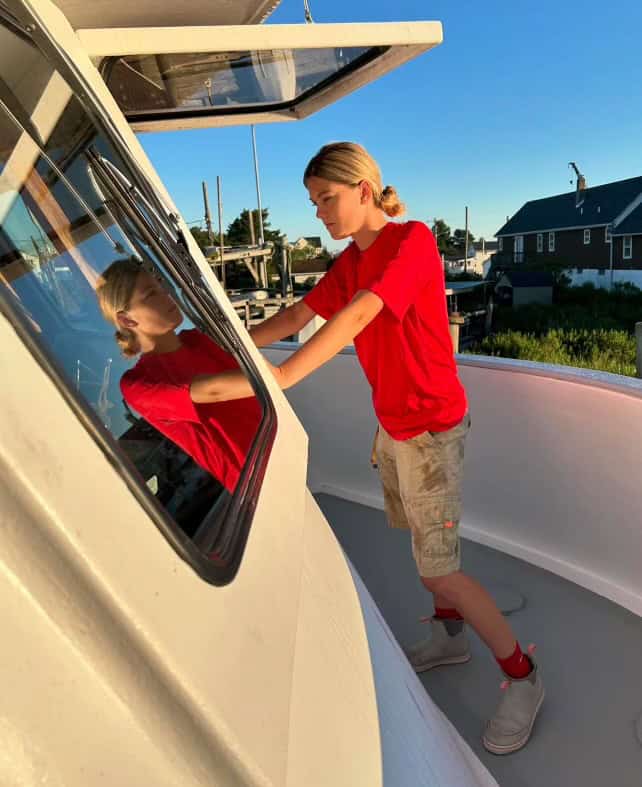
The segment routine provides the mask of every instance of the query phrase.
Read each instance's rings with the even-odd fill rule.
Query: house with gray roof
[[[320,236],[301,236],[290,246],[294,249],[299,250],[304,250],[310,258],[319,256],[323,251],[322,241]]]
[[[497,231],[498,251],[494,259],[494,267],[504,268],[525,263],[556,263],[565,268],[594,270],[599,276],[611,271],[642,271],[642,177],[636,177],[588,188],[584,178],[579,172],[575,191],[527,202]],[[617,276],[621,280],[627,276]]]

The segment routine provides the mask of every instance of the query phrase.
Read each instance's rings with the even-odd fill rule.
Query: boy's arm
[[[350,303],[333,316],[330,320],[288,359],[278,368],[266,361],[269,368],[283,389],[291,387],[334,356],[368,325],[381,310],[384,304],[379,296],[364,290],[357,293]],[[191,398],[196,403],[209,403],[226,401],[254,396],[254,392],[249,381],[241,370],[233,370],[211,375],[200,375],[194,378],[190,387]]]
[[[369,291],[363,290],[358,292],[350,302],[319,329],[314,335],[279,367],[272,367],[272,371],[283,389],[291,387],[329,360],[354,339],[380,312],[384,304],[382,298]]]
[[[298,333],[315,316],[315,312],[302,300],[301,300],[250,329],[250,335],[257,347],[263,347],[286,337]]]
[[[241,370],[231,370],[211,375],[199,375],[193,378],[189,390],[191,399],[195,403],[200,404],[220,402],[250,397],[254,395],[254,391],[248,379]]]

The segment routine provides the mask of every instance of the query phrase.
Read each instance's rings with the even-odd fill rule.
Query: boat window
[[[143,177],[91,119],[66,82],[29,40],[7,27],[0,28],[0,307],[28,339],[43,365],[78,412],[89,413],[92,432],[173,547],[207,580],[220,585],[232,579],[241,560],[275,428],[274,409],[255,368],[184,244],[178,223],[134,185]],[[194,376],[241,367],[255,392],[238,401],[195,405],[189,385]],[[117,330],[128,357],[123,355],[115,336]],[[126,324],[110,322],[109,315],[130,321]]]
[[[106,83],[126,117],[131,120],[169,115],[176,117],[177,111],[187,115],[210,114],[218,109],[228,115],[229,111],[271,106],[275,108],[298,102],[331,82],[340,74],[380,55],[382,47],[345,47],[295,50],[274,50],[152,55],[130,55],[106,59],[100,68]]]

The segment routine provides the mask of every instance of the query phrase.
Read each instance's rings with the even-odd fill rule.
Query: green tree
[[[452,239],[452,245],[457,248],[463,250],[465,242],[465,229],[456,229],[453,234]],[[469,230],[468,235],[468,243],[470,247],[473,243],[476,237]]]
[[[239,216],[232,221],[228,227],[225,239],[226,245],[236,246],[251,245],[250,216],[250,210],[244,209]],[[262,210],[264,235],[266,241],[278,241],[282,233],[278,230],[270,229],[269,212],[266,207]],[[257,243],[259,239],[259,231],[258,210],[254,209],[252,213],[254,224],[255,239]]]
[[[435,219],[431,229],[433,234],[435,237],[440,253],[445,254],[451,245],[451,230],[450,228],[443,219]]]
[[[212,245],[209,239],[208,232],[198,227],[191,227],[190,230],[200,248],[204,250],[206,246]],[[213,242],[214,246],[219,244],[219,239],[217,234],[213,233],[214,240]]]

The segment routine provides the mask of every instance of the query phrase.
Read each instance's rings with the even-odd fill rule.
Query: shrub
[[[592,369],[623,375],[636,376],[636,348],[635,337],[624,331],[600,329],[596,330],[580,329],[553,329],[539,336],[518,331],[507,331],[487,337],[470,349],[470,353],[527,360]]]

